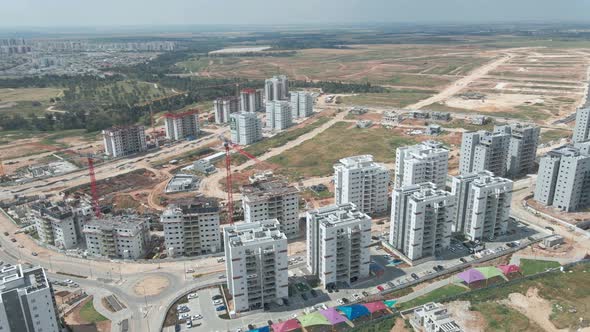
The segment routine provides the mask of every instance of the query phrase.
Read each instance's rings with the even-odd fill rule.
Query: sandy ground
[[[403,319],[401,318],[397,318],[395,322],[395,324],[391,330],[391,332],[409,332],[413,330],[405,328],[405,323]]]
[[[445,305],[449,312],[458,324],[462,327],[464,331],[477,332],[483,332],[487,324],[485,319],[481,313],[476,311],[469,311],[470,301],[453,301]]]
[[[538,296],[538,288],[530,288],[525,295],[518,293],[513,293],[509,295],[508,299],[501,301],[503,303],[517,310],[535,322],[547,332],[564,331],[569,331],[566,329],[556,329],[555,327],[549,319],[552,309],[550,302]]]
[[[138,282],[134,286],[134,293],[139,296],[154,296],[159,294],[170,285],[170,281],[167,278],[159,276],[151,276],[143,279]]]
[[[572,212],[564,213],[564,212],[554,208],[545,206],[539,203],[532,198],[527,200],[527,204],[528,204],[537,210],[567,222],[574,224],[574,225],[581,221],[590,220],[590,212]]]

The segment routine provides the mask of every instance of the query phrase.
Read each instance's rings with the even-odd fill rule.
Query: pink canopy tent
[[[329,308],[324,310],[320,310],[319,313],[326,317],[331,324],[334,325],[338,324],[342,322],[345,322],[347,320],[338,312],[337,312],[335,308]]]
[[[302,327],[299,321],[295,319],[291,319],[283,322],[272,324],[272,330],[275,332],[286,332],[293,331]]]
[[[508,275],[512,273],[520,272],[520,270],[519,266],[512,264],[508,265],[500,265],[499,264],[498,269],[500,269],[504,275]]]
[[[382,301],[379,301],[375,302],[368,303],[362,304],[371,312],[369,313],[374,313],[374,312],[387,309],[387,307]]]
[[[479,271],[474,269],[470,269],[465,271],[458,274],[457,277],[463,280],[464,281],[468,284],[470,284],[474,282],[484,280],[486,279],[484,275]]]

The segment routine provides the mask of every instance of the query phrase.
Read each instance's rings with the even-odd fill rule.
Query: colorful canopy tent
[[[332,325],[336,325],[340,323],[345,322],[346,320],[341,314],[337,312],[335,308],[329,308],[324,310],[320,310],[319,313],[323,315]]]
[[[387,306],[381,301],[376,301],[378,302],[364,303],[363,306],[364,306],[368,309],[371,314],[378,311],[387,309]]]
[[[490,279],[494,277],[500,276],[500,277],[504,278],[504,274],[501,270],[497,268],[492,266],[487,266],[489,267],[478,267],[474,269],[480,272],[481,272],[485,279]]]
[[[500,269],[504,275],[508,275],[512,273],[520,272],[520,270],[519,266],[512,264],[508,265],[500,265],[499,264],[498,269]]]
[[[391,308],[393,308],[398,301],[396,300],[386,300],[382,302],[388,307]]]
[[[468,284],[470,284],[474,282],[484,280],[486,279],[482,272],[479,271],[475,269],[470,269],[465,271],[458,274],[457,277],[464,281]]]
[[[278,323],[273,324],[272,327],[273,332],[287,332],[295,330],[301,328],[301,325],[299,321],[295,319],[291,319],[286,321]]]
[[[332,325],[331,323],[325,316],[318,312],[315,312],[301,316],[297,318],[301,324],[301,326],[306,327],[317,325]]]
[[[265,327],[256,328],[258,329],[252,329],[248,331],[250,332],[270,332],[270,327],[268,326],[263,326]]]
[[[369,310],[363,305],[357,304],[352,304],[354,305],[344,306],[340,306],[336,308],[341,311],[349,320],[353,320],[360,317],[365,316],[370,314]]]

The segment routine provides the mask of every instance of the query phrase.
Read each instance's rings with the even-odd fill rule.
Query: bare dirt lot
[[[477,332],[481,332],[485,331],[486,323],[485,319],[482,314],[476,311],[470,311],[470,301],[454,301],[447,304],[446,303],[446,307],[453,318],[463,329],[464,331]]]
[[[552,307],[550,302],[542,298],[538,294],[538,288],[530,288],[525,295],[518,293],[513,293],[509,295],[508,299],[501,301],[503,303],[517,310],[536,323],[548,332],[564,332],[569,330],[567,329],[557,329],[549,319],[549,317],[552,311]]]
[[[170,285],[170,281],[166,278],[161,276],[151,276],[143,279],[138,282],[134,285],[134,293],[139,296],[154,296],[159,294]]]

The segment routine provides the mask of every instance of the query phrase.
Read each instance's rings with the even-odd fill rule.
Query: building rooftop
[[[192,214],[211,213],[219,212],[219,206],[218,202],[214,199],[200,197],[196,198],[192,198],[180,200],[176,201],[167,208],[163,213],[164,215],[169,214],[184,214],[188,215]]]
[[[31,210],[38,213],[41,217],[42,216],[46,215],[54,219],[60,220],[64,220],[73,216],[72,208],[64,202],[53,202],[46,200],[42,200],[31,204]]]
[[[432,140],[428,140],[418,144],[404,147],[399,147],[400,151],[405,151],[412,156],[418,159],[425,157],[432,154],[443,153],[448,153],[448,149],[444,148],[443,143],[436,141]]]
[[[118,216],[97,220],[91,220],[84,226],[83,233],[88,234],[99,234],[105,232],[116,232],[120,234],[124,232],[126,236],[135,236],[142,230],[146,219],[133,215],[128,216]]]
[[[351,223],[355,223],[361,220],[371,220],[371,217],[357,209],[354,203],[345,203],[347,204],[333,205],[307,212],[311,215],[314,216],[316,221],[326,227],[333,227],[339,225],[345,225]]]
[[[277,219],[273,219],[260,222],[250,223],[245,223],[224,228],[224,231],[227,235],[229,245],[232,247],[237,247],[247,245],[271,242],[288,238],[279,229],[280,224]]]
[[[243,200],[248,201],[248,202],[266,200],[272,197],[298,193],[299,191],[296,187],[288,185],[287,183],[280,181],[270,181],[268,182],[258,182],[251,185],[247,185],[242,187],[242,192]]]
[[[44,269],[40,267],[34,267],[26,269],[23,269],[22,265],[15,265],[17,266],[5,267],[0,270],[0,293],[1,293],[15,289],[25,289],[27,293],[31,293],[41,289],[46,289],[49,285]],[[0,296],[0,302],[3,300]]]

